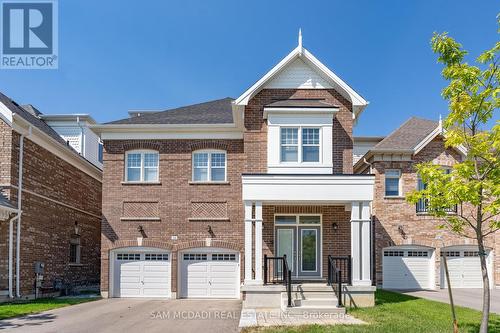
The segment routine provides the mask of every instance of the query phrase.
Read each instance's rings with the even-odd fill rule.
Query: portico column
[[[245,257],[244,283],[246,284],[251,283],[252,277],[252,201],[244,201],[244,213],[245,237],[244,241]]]
[[[263,284],[262,265],[263,258],[262,253],[262,225],[263,221],[262,212],[262,202],[257,201],[255,204],[255,284]]]
[[[351,206],[351,244],[352,266],[352,284],[354,285],[371,286],[371,232],[370,203],[366,201],[362,202],[353,202]]]

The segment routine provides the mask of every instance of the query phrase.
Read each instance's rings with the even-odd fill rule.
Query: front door
[[[307,216],[303,218],[300,216],[290,216],[276,216],[275,221],[276,256],[281,256],[286,255],[289,268],[292,272],[292,277],[317,278],[321,277],[320,260],[321,262],[321,233],[320,216]],[[277,266],[277,271],[281,272],[282,268]]]

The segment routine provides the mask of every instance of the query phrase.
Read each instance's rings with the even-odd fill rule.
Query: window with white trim
[[[400,186],[401,170],[395,169],[388,169],[386,170],[385,171],[385,196],[400,196]]]
[[[192,178],[194,182],[221,182],[226,181],[226,151],[197,151],[193,153],[193,163]]]
[[[155,151],[130,151],[126,153],[126,164],[125,181],[130,182],[157,182],[159,179],[159,153]]]
[[[280,162],[304,162],[308,163],[312,162],[315,163],[320,162],[320,128],[312,127],[280,127]]]

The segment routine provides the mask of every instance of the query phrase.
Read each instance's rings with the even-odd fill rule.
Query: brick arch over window
[[[180,243],[174,247],[175,251],[183,250],[191,248],[220,248],[232,250],[240,252],[242,251],[242,247],[240,244],[228,241],[216,240],[212,240],[209,247],[205,240],[198,240],[196,241],[191,241]]]
[[[188,148],[192,151],[200,150],[205,149],[210,149],[223,150],[227,151],[228,149],[228,144],[224,142],[218,141],[200,141],[198,142],[190,143]]]
[[[173,245],[166,242],[160,241],[155,240],[143,239],[142,246],[138,246],[137,241],[138,240],[120,240],[115,242],[109,247],[109,251],[116,250],[121,248],[132,247],[141,248],[141,247],[145,248],[149,247],[150,248],[156,248],[166,250],[173,251],[174,246]]]
[[[160,152],[161,148],[161,144],[157,142],[141,141],[133,141],[135,142],[131,142],[123,143],[123,150],[124,152],[132,150],[154,150]]]

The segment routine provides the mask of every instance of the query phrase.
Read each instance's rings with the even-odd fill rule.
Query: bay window
[[[226,181],[226,153],[223,151],[198,151],[193,153],[193,163],[192,178],[194,182],[222,182]]]
[[[125,180],[128,182],[157,182],[159,178],[158,179],[159,170],[158,172],[159,164],[159,153],[154,151],[131,151],[126,153],[126,165]]]

